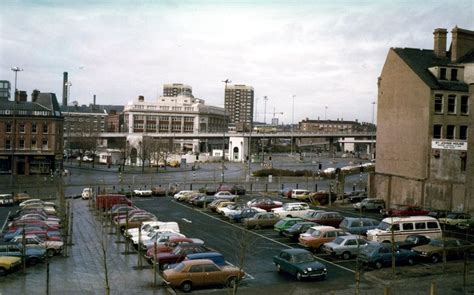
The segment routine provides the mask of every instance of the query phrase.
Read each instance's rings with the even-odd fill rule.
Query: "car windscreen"
[[[390,228],[390,224],[386,222],[380,222],[380,223],[377,228],[381,230],[388,230]]]
[[[442,247],[443,247],[443,241],[441,240],[431,240],[429,244],[433,246]]]
[[[296,254],[293,259],[294,263],[303,263],[310,262],[315,260],[312,254],[310,253],[299,253],[301,254]]]
[[[340,237],[339,237],[335,239],[332,243],[339,245],[343,243],[344,242],[344,238]]]
[[[174,269],[176,272],[180,272],[185,266],[185,264],[183,263],[178,263],[174,268]]]

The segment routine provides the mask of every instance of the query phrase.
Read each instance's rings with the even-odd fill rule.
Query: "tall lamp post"
[[[294,124],[294,106],[295,96],[297,95],[292,95],[292,117],[291,134],[291,155],[293,155],[293,140]]]
[[[222,157],[221,176],[221,183],[224,183],[225,177],[224,178],[225,172],[225,167],[224,163],[225,159],[225,132],[227,128],[227,124],[226,105],[226,104],[227,84],[233,82],[229,79],[228,79],[221,81],[226,84],[225,85],[224,104],[224,118],[223,137]]]
[[[268,97],[266,96],[264,96],[264,123],[266,126],[266,107],[268,99]]]
[[[67,136],[67,143],[68,157],[72,156],[71,155],[70,135],[71,127],[71,115],[67,105],[65,106],[68,111],[68,117]],[[72,85],[73,84],[69,81],[65,83],[67,93],[66,96],[69,100],[71,99],[70,92],[70,88]],[[71,162],[72,164],[72,159]]]
[[[371,125],[372,132],[375,132],[374,117],[375,110],[375,106],[376,102],[374,100],[372,103],[371,101],[372,107],[372,127]],[[374,138],[375,137],[371,136],[371,145],[370,147],[371,159],[374,159],[374,145],[373,140],[374,142]]]
[[[15,87],[14,97],[14,101],[15,103],[13,111],[13,115],[12,134],[13,138],[11,142],[11,168],[10,185],[13,186],[14,176],[14,164],[15,166],[14,156],[16,145],[16,103],[18,100],[17,78],[18,72],[23,71],[24,70],[18,67],[12,67],[11,69],[15,74],[15,82],[14,89]]]

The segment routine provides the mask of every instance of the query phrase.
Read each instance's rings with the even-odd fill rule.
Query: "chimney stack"
[[[40,91],[36,89],[34,90],[33,91],[31,95],[32,97],[32,102],[36,102],[40,93]]]
[[[17,102],[26,102],[27,100],[27,95],[26,91],[22,91],[18,90],[17,93]]]
[[[64,72],[63,75],[63,87],[62,104],[63,106],[67,106],[68,98],[69,95],[67,86],[68,82],[68,72]]]
[[[447,34],[447,30],[443,28],[436,28],[434,32],[434,52],[436,56],[440,58],[445,57],[446,57],[446,52]]]
[[[93,104],[95,107],[96,103],[96,96],[94,93],[93,98]]]
[[[474,49],[474,31],[464,30],[466,29],[461,29],[456,26],[451,32],[452,34],[451,58],[451,62],[457,62],[465,55]]]
[[[144,102],[144,96],[140,95],[138,98],[139,103],[140,102]]]

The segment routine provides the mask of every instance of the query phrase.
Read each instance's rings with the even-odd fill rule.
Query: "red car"
[[[171,236],[168,241],[164,243],[157,243],[157,249],[156,253],[171,252],[173,249],[179,245],[188,243],[203,244],[205,243],[201,240],[178,236]],[[155,251],[155,249],[153,245],[152,247],[148,249],[146,254],[145,257],[150,261],[152,261],[154,257]]]
[[[8,230],[16,230],[16,228],[24,226],[28,226],[30,225],[34,227],[40,227],[44,229],[45,230],[51,231],[55,231],[59,230],[60,226],[46,224],[44,221],[38,220],[17,220],[12,223],[8,228]]]
[[[158,253],[156,258],[157,258],[160,269],[166,269],[169,264],[174,264],[183,261],[185,257],[189,254],[209,252],[215,251],[201,244],[189,243],[181,244],[176,247],[170,252],[166,252]]]
[[[264,198],[262,199],[254,199],[248,202],[247,205],[249,207],[254,207],[262,209],[267,211],[268,212],[269,212],[274,208],[282,207],[282,202],[278,201],[274,201],[270,199],[266,199]]]
[[[417,205],[401,205],[397,204],[399,205],[395,205],[391,208],[386,209],[382,209],[381,212],[384,217],[401,216],[410,216],[427,215],[430,211],[422,209],[422,207]]]
[[[232,188],[231,186],[227,185],[220,185],[217,190],[217,192],[226,191],[230,192]]]

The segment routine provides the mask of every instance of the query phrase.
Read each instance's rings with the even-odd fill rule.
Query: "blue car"
[[[247,209],[243,209],[240,213],[234,214],[230,216],[231,221],[238,222],[242,222],[242,220],[246,218],[250,218],[254,216],[255,214],[259,213],[259,211],[253,208],[245,208]]]
[[[29,265],[34,265],[42,261],[46,258],[46,249],[42,248],[32,247],[26,247],[25,251],[26,263]],[[7,243],[3,242],[5,243],[0,243],[0,256],[5,256],[22,257],[23,253],[23,249],[21,244],[11,243]]]
[[[373,266],[378,269],[382,268],[385,265],[390,265],[392,261],[392,245],[388,243],[381,243],[371,242],[361,249],[358,256],[360,261],[365,264]],[[396,264],[406,264],[413,265],[417,258],[417,253],[408,250],[401,249],[397,247],[394,252]]]
[[[366,235],[367,231],[373,229],[377,228],[380,222],[380,221],[370,218],[345,217],[343,221],[340,223],[339,228],[343,229],[345,231],[355,235]]]
[[[183,259],[186,260],[207,259],[211,260],[217,265],[220,267],[228,265],[224,257],[221,253],[217,252],[204,252],[202,253],[197,253],[189,254]],[[174,264],[172,264],[168,265],[167,269],[170,269],[175,267],[178,263]]]
[[[327,275],[327,268],[321,263],[317,261],[315,256],[310,252],[304,249],[292,248],[294,249],[286,249],[282,250],[278,255],[273,257],[273,261],[275,265],[278,272],[285,272],[296,277],[300,281],[306,278],[317,278],[324,279]]]

